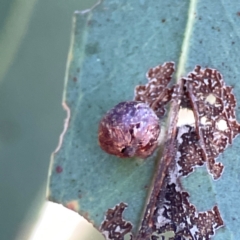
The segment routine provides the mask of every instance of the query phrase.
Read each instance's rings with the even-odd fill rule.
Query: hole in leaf
[[[195,119],[194,116],[193,111],[187,108],[182,108],[179,110],[178,117],[178,121],[177,126],[189,125],[193,125],[195,123]]]
[[[217,125],[218,130],[223,131],[227,130],[228,129],[227,122],[225,120],[221,119],[220,120],[216,122],[216,127]]]
[[[209,94],[206,99],[206,102],[212,105],[214,105],[216,102],[216,98],[213,94]]]

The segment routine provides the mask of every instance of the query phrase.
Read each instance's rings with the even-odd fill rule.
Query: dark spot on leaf
[[[99,44],[97,42],[90,44],[90,43],[86,45],[85,50],[86,54],[89,55],[93,55],[98,53],[99,51]]]
[[[61,173],[63,170],[64,169],[60,166],[58,166],[57,165],[56,170],[57,173]]]
[[[74,77],[73,80],[75,83],[77,81],[77,77]]]
[[[166,19],[162,19],[161,22],[164,23],[166,22]]]

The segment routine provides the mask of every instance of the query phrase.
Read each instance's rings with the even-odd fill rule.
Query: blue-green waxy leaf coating
[[[69,56],[64,96],[64,100],[70,111],[70,116],[64,136],[59,150],[52,155],[51,174],[49,188],[49,199],[74,209],[94,223],[95,227],[99,227],[104,218],[105,211],[121,202],[127,203],[128,207],[124,214],[125,219],[132,222],[136,231],[140,222],[147,196],[155,170],[158,152],[145,161],[136,158],[124,160],[107,154],[101,150],[98,144],[98,124],[103,115],[116,104],[122,101],[132,100],[134,96],[134,87],[140,83],[145,84],[145,74],[148,69],[166,61],[174,61],[176,65],[178,78],[185,75],[194,68],[196,64],[206,67],[216,68],[222,73],[226,84],[234,86],[234,93],[240,92],[240,86],[238,82],[240,61],[238,54],[240,50],[240,17],[238,13],[240,9],[240,3],[228,0],[224,2],[203,0],[182,1],[172,0],[168,1],[140,0],[125,1],[113,0],[104,0],[92,10],[84,13],[75,13],[71,48]],[[214,239],[239,239],[240,213],[238,205],[240,194],[239,188],[240,182],[240,165],[239,148],[240,140],[239,138],[219,157],[225,166],[224,173],[218,181],[213,181],[207,173],[206,168],[202,167],[184,179],[183,185],[190,195],[190,201],[201,211],[209,210],[214,205],[218,205],[224,221],[225,227],[218,230]],[[240,102],[240,95],[236,94],[237,102]],[[238,110],[236,116],[240,119]]]

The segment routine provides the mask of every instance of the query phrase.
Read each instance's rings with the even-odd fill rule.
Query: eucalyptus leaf
[[[145,74],[149,68],[168,61],[174,61],[176,65],[176,79],[191,71],[196,64],[206,67],[216,68],[222,73],[227,84],[234,86],[234,93],[240,92],[240,85],[237,79],[240,60],[237,54],[240,50],[240,25],[240,3],[233,1],[220,2],[216,0],[210,2],[206,0],[179,1],[175,0],[166,1],[142,0],[123,1],[117,0],[106,0],[101,2],[91,10],[83,12],[76,12],[74,16],[72,39],[68,60],[63,103],[69,114],[66,121],[64,134],[60,139],[59,148],[53,153],[51,161],[48,197],[51,201],[58,202],[78,212],[94,224],[98,228],[103,220],[107,209],[112,208],[120,202],[126,202],[128,206],[124,213],[124,218],[133,223],[135,233],[139,226],[148,194],[150,190],[159,157],[157,152],[145,161],[137,158],[123,160],[107,154],[100,149],[97,136],[98,124],[104,114],[111,108],[119,102],[134,99],[134,86],[146,83]],[[218,206],[222,215],[225,226],[218,231],[214,239],[239,239],[240,211],[237,205],[240,195],[239,187],[240,183],[240,158],[238,154],[240,139],[236,139],[220,158],[226,167],[222,177],[217,181],[213,181],[204,167],[199,168],[193,173],[184,179],[183,186],[190,195],[190,200],[201,212],[210,209],[214,204]],[[240,96],[236,95],[238,103]],[[239,111],[237,115],[239,120]]]

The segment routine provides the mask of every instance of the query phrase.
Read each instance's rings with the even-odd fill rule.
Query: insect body
[[[158,144],[158,137],[160,133],[160,127],[159,120],[157,116],[154,111],[150,108],[148,104],[136,101],[128,101],[119,103],[104,116],[99,125],[99,130],[98,134],[99,138],[99,143],[102,149],[108,153],[123,158],[137,156],[135,157],[145,158],[152,154],[156,148]]]

